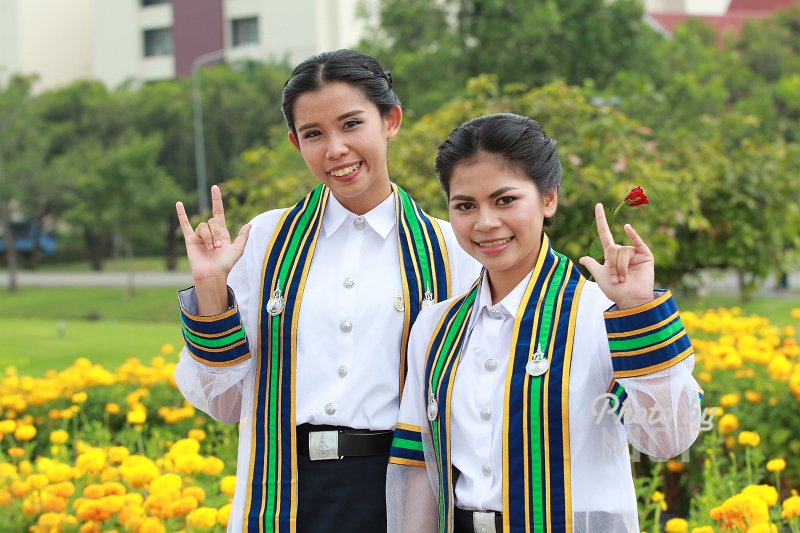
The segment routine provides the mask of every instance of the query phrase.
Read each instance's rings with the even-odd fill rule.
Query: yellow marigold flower
[[[79,455],[76,461],[76,467],[80,472],[100,473],[106,465],[107,457],[105,450],[98,448],[90,448]]]
[[[122,484],[118,482],[113,481],[103,482],[103,487],[105,495],[108,496],[112,495],[121,496],[127,493],[126,487]]]
[[[779,472],[783,471],[786,467],[786,463],[784,459],[780,458],[776,458],[771,460],[767,462],[766,467],[768,471],[775,472]]]
[[[120,410],[121,410],[120,405],[116,403],[110,402],[105,405],[104,409],[106,413],[113,415],[119,414]]]
[[[713,379],[713,377],[711,373],[707,372],[702,372],[698,374],[698,381],[701,381],[705,383],[712,383]]]
[[[19,425],[14,431],[14,438],[19,441],[30,441],[34,439],[37,433],[37,429],[32,425],[26,425]]]
[[[672,518],[667,521],[664,528],[665,533],[687,533],[688,529],[688,523],[685,519],[679,518]]]
[[[134,455],[127,458],[119,467],[119,471],[125,481],[135,488],[141,488],[147,486],[154,479],[160,475],[160,471],[153,461],[146,457],[139,455]]]
[[[35,516],[40,515],[43,511],[40,494],[39,492],[32,492],[23,500],[22,505],[22,513],[27,516]]]
[[[800,308],[794,308],[791,310],[791,314],[792,318],[800,318]]]
[[[702,526],[698,527],[692,528],[691,533],[714,533],[713,527],[709,526]]]
[[[75,486],[72,482],[68,481],[63,481],[56,483],[52,484],[45,488],[45,492],[47,492],[55,496],[62,498],[67,499],[72,497],[76,490]]]
[[[109,448],[108,453],[108,457],[110,462],[117,464],[124,462],[130,454],[128,449],[123,446],[117,446]]]
[[[19,447],[12,447],[7,450],[7,453],[10,457],[15,458],[19,458],[24,457],[25,453],[25,450]]]
[[[170,493],[179,493],[182,486],[182,479],[179,475],[172,473],[168,473],[160,476],[151,481],[149,488],[150,493],[157,493],[161,492]]]
[[[232,475],[223,477],[220,481],[220,491],[225,494],[229,496],[233,496],[236,485],[236,477]]]
[[[35,490],[40,490],[49,484],[49,479],[43,474],[33,474],[28,476],[27,480]]]
[[[738,440],[739,444],[746,446],[755,447],[760,444],[760,437],[757,432],[743,431],[739,433]]]
[[[30,461],[26,460],[19,461],[18,467],[19,473],[26,476],[33,472],[33,466]]]
[[[166,529],[159,519],[155,517],[151,517],[144,520],[138,530],[137,529],[138,533],[166,533]]]
[[[737,393],[730,393],[723,395],[720,399],[720,403],[723,407],[728,408],[735,407],[733,406],[737,405],[740,399],[740,395]]]
[[[684,462],[676,459],[670,459],[667,463],[667,469],[671,472],[676,473],[680,473],[685,471],[686,466]]]
[[[81,525],[77,533],[103,533],[101,525],[99,522],[90,521]]]
[[[16,421],[12,420],[2,420],[0,423],[0,434],[4,434],[4,435],[13,433],[16,429],[17,425]]]
[[[658,491],[654,491],[653,495],[652,493],[651,499],[653,502],[658,503],[664,501],[665,497],[665,496],[662,492]],[[230,476],[228,477],[232,477],[234,476]]]
[[[773,506],[777,503],[778,497],[778,493],[775,487],[768,485],[749,485],[742,490],[740,494],[757,497],[766,502],[769,507]]]
[[[61,430],[55,430],[50,433],[49,441],[53,444],[63,444],[67,442],[69,438],[69,434],[67,431],[59,429]]]
[[[145,423],[147,418],[147,412],[142,408],[137,408],[139,409],[132,410],[127,413],[127,423],[134,425],[140,425]]]
[[[791,519],[800,517],[800,497],[796,493],[782,502],[782,511],[781,516],[785,519]]]
[[[102,484],[90,484],[83,488],[83,496],[88,499],[92,499],[94,500],[102,498],[105,494],[105,489]]]
[[[212,475],[216,475],[222,472],[225,466],[223,461],[217,457],[213,456],[210,456],[205,459],[202,471],[207,474]]]
[[[213,528],[217,523],[217,509],[209,507],[200,507],[189,514],[186,519],[187,526],[209,529]]]
[[[231,508],[231,504],[226,504],[219,508],[217,512],[217,519],[218,523],[224,527],[227,527],[229,519]]]
[[[0,488],[0,506],[5,506],[11,502],[13,498],[11,494],[8,490],[4,488]]]
[[[200,429],[193,429],[188,432],[188,438],[193,439],[199,442],[203,441],[206,437],[206,432]]]
[[[175,352],[175,346],[170,343],[166,343],[161,346],[160,351],[161,355],[169,355]]]
[[[197,440],[190,438],[185,438],[177,441],[170,447],[170,454],[178,456],[179,455],[188,455],[197,454],[200,449],[200,445]]]
[[[189,487],[185,487],[182,492],[182,496],[186,497],[190,497],[194,498],[198,502],[202,502],[206,496],[205,491],[200,487],[193,486]]]
[[[738,418],[734,415],[729,413],[724,415],[719,419],[718,426],[719,430],[723,435],[727,435],[731,433],[738,428],[739,424]]]
[[[71,397],[71,399],[72,403],[76,404],[80,404],[84,403],[88,399],[88,395],[85,391],[81,391],[81,392],[74,393]]]
[[[751,403],[755,404],[760,402],[762,398],[762,394],[755,391],[750,390],[746,390],[745,392],[745,396],[747,400]]]
[[[198,508],[198,501],[194,498],[190,496],[186,496],[170,502],[168,504],[164,510],[164,515],[167,517],[172,517],[185,516]]]

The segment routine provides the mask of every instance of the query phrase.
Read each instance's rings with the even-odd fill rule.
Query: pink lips
[[[508,241],[502,244],[495,246],[489,247],[485,247],[476,242],[476,244],[481,252],[487,255],[495,255],[500,253],[509,247],[509,246],[513,240],[512,236]],[[500,240],[499,238],[495,240]]]

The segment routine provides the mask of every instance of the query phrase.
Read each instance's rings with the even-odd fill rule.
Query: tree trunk
[[[18,273],[18,258],[14,240],[12,233],[11,224],[9,219],[4,211],[2,214],[2,225],[5,247],[5,254],[8,271],[8,292],[13,293],[18,292],[17,271]]]
[[[166,270],[171,271],[175,271],[177,267],[177,252],[176,248],[178,243],[177,234],[178,223],[176,217],[172,215],[168,217],[167,224],[167,229],[165,239],[164,255]]]
[[[101,237],[87,230],[84,235],[86,249],[92,270],[97,271],[101,271],[103,267],[103,261],[105,257],[106,248],[104,239]]]
[[[135,275],[135,265],[132,241],[130,237],[125,236],[123,239],[123,245],[126,265],[127,277],[127,290],[128,296],[132,297],[136,296]]]

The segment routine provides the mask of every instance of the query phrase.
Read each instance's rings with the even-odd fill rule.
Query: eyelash
[[[352,129],[359,125],[363,123],[363,121],[354,119],[350,119],[344,122],[343,129]],[[303,135],[303,139],[308,139],[316,137],[322,134],[317,130],[310,130]]]
[[[455,210],[465,212],[475,208],[474,204],[470,202],[465,202],[455,205]],[[497,205],[501,206],[501,207],[510,205],[517,199],[513,197],[502,197],[497,200]]]

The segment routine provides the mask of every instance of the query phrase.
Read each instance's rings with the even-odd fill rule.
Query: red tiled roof
[[[781,9],[787,8],[795,4],[800,3],[798,0],[731,0],[728,9],[728,13],[736,11],[766,12],[770,12]]]
[[[742,27],[744,20],[758,18],[768,15],[766,13],[746,14],[729,14],[722,16],[691,16],[692,19],[696,19],[704,22],[713,28],[717,33],[721,33],[725,31],[737,31]],[[648,16],[670,34],[674,31],[675,27],[690,17],[684,14],[660,13],[649,13]]]

